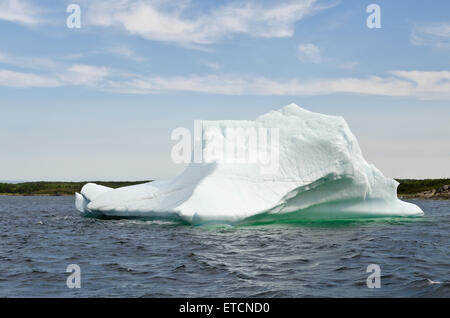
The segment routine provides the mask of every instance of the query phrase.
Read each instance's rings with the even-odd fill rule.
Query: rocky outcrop
[[[450,185],[445,185],[439,188],[417,193],[414,197],[426,199],[450,199]]]

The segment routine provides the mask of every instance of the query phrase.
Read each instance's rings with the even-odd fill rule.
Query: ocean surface
[[[20,197],[0,196],[0,297],[265,297],[450,297],[450,201],[412,200],[426,212],[423,218],[328,222],[295,222],[288,224],[276,224],[233,226],[192,226],[175,222],[143,220],[105,220],[83,217],[74,209],[74,197]],[[65,270],[69,264],[77,264],[81,270],[81,288],[68,289],[66,282],[69,275]],[[369,289],[365,281],[371,273],[365,272],[369,264],[378,264],[381,270],[380,288]]]

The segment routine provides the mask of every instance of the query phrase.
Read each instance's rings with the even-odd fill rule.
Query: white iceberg
[[[416,205],[399,200],[396,192],[398,184],[395,180],[385,177],[375,166],[368,164],[363,157],[357,140],[342,117],[330,116],[312,112],[291,104],[279,110],[262,115],[254,121],[213,121],[203,122],[203,136],[207,136],[211,131],[222,133],[223,140],[227,140],[226,128],[238,126],[261,128],[277,128],[279,133],[278,170],[268,174],[261,173],[263,163],[231,163],[215,160],[211,154],[217,146],[217,139],[204,141],[202,146],[204,163],[191,163],[182,174],[171,179],[114,189],[90,183],[83,187],[80,194],[76,192],[76,208],[83,213],[108,217],[176,218],[192,224],[215,222],[235,223],[251,219],[270,220],[283,219],[343,219],[365,217],[422,216],[424,212]]]

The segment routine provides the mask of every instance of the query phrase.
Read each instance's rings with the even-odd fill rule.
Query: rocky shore
[[[410,198],[431,199],[450,199],[450,185],[445,185],[443,186],[438,188],[425,191],[413,194],[405,194],[399,196],[402,198]]]

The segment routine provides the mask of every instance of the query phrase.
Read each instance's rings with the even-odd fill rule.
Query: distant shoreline
[[[82,187],[87,183],[92,182],[101,185],[113,188],[117,188],[150,182],[153,180],[148,181],[132,181],[128,182],[106,181],[97,181],[75,182],[47,182],[43,181],[39,182],[6,183],[0,183],[0,196],[66,196],[73,195],[77,192],[80,192]]]
[[[398,197],[402,199],[414,199],[412,198],[422,199],[445,200],[450,199],[450,179],[425,179],[421,180],[411,179],[396,179],[400,184],[397,190]]]
[[[147,181],[132,181],[128,182],[106,181],[67,182],[33,182],[11,183],[0,183],[0,196],[70,196],[75,194],[75,192],[80,192],[82,187],[87,183],[91,182],[113,188],[128,186],[151,182],[152,180]],[[426,179],[422,180],[410,179],[396,179],[400,184],[398,188],[398,196],[402,199],[412,199],[416,198],[425,199],[450,199],[450,179]]]

